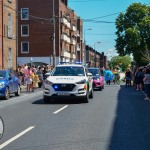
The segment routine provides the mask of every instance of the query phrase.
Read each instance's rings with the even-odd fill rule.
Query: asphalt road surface
[[[144,100],[144,96],[142,91],[137,91],[132,87],[127,88],[123,85],[120,86],[111,84],[112,85],[106,85],[104,91],[94,91],[94,98],[90,99],[89,103],[84,103],[70,99],[70,101],[62,100],[55,101],[49,104],[43,104],[42,91],[30,94],[23,94],[19,97],[13,97],[7,101],[0,101],[0,116],[3,118],[5,126],[5,131],[0,143],[0,149],[7,150],[150,150],[150,102]]]

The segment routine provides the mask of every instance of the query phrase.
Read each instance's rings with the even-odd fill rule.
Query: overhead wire
[[[105,21],[97,21],[93,19],[98,19],[107,17],[111,16],[122,13],[120,12],[116,12],[118,13],[114,13],[103,16],[93,18],[87,19],[81,19],[85,22],[89,22],[102,23],[113,23],[115,22]],[[29,14],[30,17],[36,19],[47,21],[52,21],[53,17],[53,16],[49,18],[45,18],[36,16]],[[15,11],[21,14],[21,12],[5,4],[3,4],[4,6],[14,10]],[[85,2],[94,1],[105,1],[103,0],[85,0]],[[82,0],[81,1],[79,0],[77,1],[73,1],[76,2],[81,2]],[[150,3],[146,4],[143,5],[149,5]],[[58,16],[55,18],[60,18]],[[126,11],[121,11],[124,12]],[[2,3],[1,1],[0,3]]]
[[[77,0],[73,1],[75,0],[71,0],[68,2],[94,2],[92,1],[97,2],[104,1],[106,0]]]
[[[38,22],[42,24],[54,25],[53,24],[53,16],[49,18],[45,18],[36,16],[29,14],[30,20],[28,21]],[[103,18],[119,14],[120,13],[122,12],[116,12],[118,13],[114,13],[103,16],[93,18],[89,19],[83,19],[82,18],[83,22],[87,23],[85,22],[98,23],[104,23],[109,24],[113,24],[116,22],[108,21],[104,21],[94,20],[97,19]],[[22,14],[22,12],[11,7],[3,3],[3,6],[11,9],[15,11],[16,13],[13,13],[16,14],[17,12],[18,15]],[[55,16],[56,18],[54,19],[60,18],[62,17]],[[90,0],[84,0],[87,2],[89,2]],[[101,1],[103,0],[96,0],[95,1]],[[146,4],[144,5],[149,5],[150,3]],[[77,2],[81,1],[79,0],[77,1],[75,2]],[[92,1],[94,1],[94,0],[91,0]],[[0,3],[2,3],[1,1]],[[123,12],[125,12],[124,10]],[[126,24],[128,24],[127,22]]]

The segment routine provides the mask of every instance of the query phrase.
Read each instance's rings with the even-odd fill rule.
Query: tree
[[[150,63],[150,50],[146,50],[146,51],[142,53],[142,57],[141,60],[146,63]]]
[[[122,68],[122,71],[126,71],[128,67],[129,68],[131,64],[131,57],[127,55],[123,56],[116,56],[112,57],[112,58],[109,63],[109,66],[111,69]]]
[[[116,46],[115,46],[120,56],[123,56],[127,54],[132,54],[134,59],[138,65],[140,65],[148,62],[143,61],[143,58],[140,56],[146,56],[146,51],[150,49],[150,6],[143,5],[140,3],[134,3],[128,7],[126,11],[126,13],[120,13],[116,20],[116,29],[117,29],[116,33],[117,37],[116,42]]]

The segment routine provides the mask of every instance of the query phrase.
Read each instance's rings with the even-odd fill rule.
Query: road
[[[143,100],[144,96],[142,91],[137,91],[132,87],[127,88],[123,85],[120,86],[111,84],[113,85],[106,85],[104,91],[94,91],[94,98],[90,100],[88,104],[74,101],[71,102],[67,101],[61,102],[61,100],[48,104],[43,104],[42,91],[31,94],[24,94],[18,98],[14,97],[7,101],[0,101],[0,112],[5,124],[5,130],[4,135],[0,141],[0,149],[7,150],[150,150],[150,102],[145,101]]]

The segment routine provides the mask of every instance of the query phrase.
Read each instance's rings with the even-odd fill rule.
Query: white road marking
[[[52,113],[55,114],[56,114],[68,107],[70,105],[65,105],[65,106],[54,112]]]
[[[14,141],[28,132],[34,128],[36,127],[34,126],[32,126],[28,128],[17,135],[11,138],[11,139],[0,145],[0,149],[4,148],[5,147]]]

